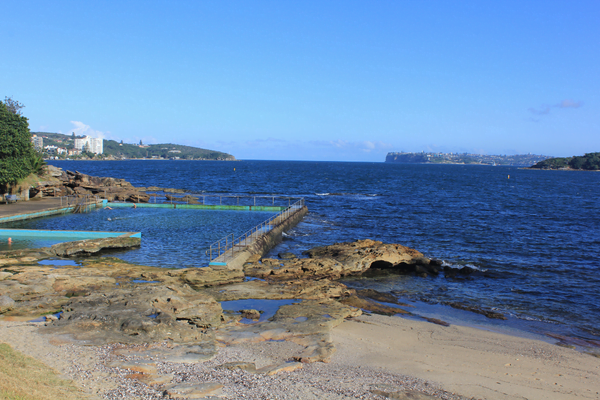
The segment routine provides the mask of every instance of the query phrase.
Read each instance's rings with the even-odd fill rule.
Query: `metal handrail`
[[[295,197],[272,195],[249,196],[245,195],[232,195],[210,194],[205,194],[189,192],[190,193],[170,193],[164,194],[168,202],[173,203],[173,201],[177,201],[189,203],[190,197],[202,198],[202,204],[205,205],[207,198],[219,198],[219,205],[223,205],[223,199],[236,199],[236,205],[239,205],[240,198],[245,199],[253,199],[253,206],[257,206],[257,199],[270,199],[273,207],[275,204],[275,200],[288,199],[288,207],[292,205],[291,201],[298,198]],[[182,195],[179,198],[176,194]]]
[[[73,213],[80,213],[87,212],[90,206],[94,205],[99,203],[99,195],[86,195],[81,197],[77,196],[66,196],[66,206],[69,207],[73,204]],[[62,196],[61,198],[61,207],[62,205]],[[73,203],[70,202],[72,197]]]
[[[205,253],[209,256],[211,261],[223,255],[225,258],[234,256],[236,252],[239,252],[249,245],[248,240],[251,239],[250,244],[256,238],[269,231],[275,226],[286,220],[293,214],[305,206],[305,200],[302,198],[297,201],[275,215],[252,228],[240,236],[236,240],[233,233],[229,234],[225,237],[213,243]],[[226,245],[222,246],[223,242]]]

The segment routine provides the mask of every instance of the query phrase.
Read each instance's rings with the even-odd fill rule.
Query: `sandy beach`
[[[442,398],[449,399],[469,398],[484,399],[595,399],[600,397],[600,358],[539,341],[454,325],[447,327],[395,317],[364,315],[346,321],[332,331],[332,338],[337,350],[330,363],[305,364],[299,369],[270,376],[253,374],[246,371],[225,369],[217,367],[228,362],[253,362],[258,367],[284,361],[302,348],[293,343],[272,341],[240,344],[221,348],[215,358],[204,363],[190,364],[159,363],[160,372],[172,378],[172,382],[209,382],[223,387],[206,398],[295,399],[386,399]],[[152,387],[138,381],[143,375],[112,367],[114,346],[83,346],[66,342],[61,338],[37,333],[38,324],[2,321],[0,325],[0,340],[54,368],[81,388],[83,398],[126,399],[163,399],[161,386]]]
[[[470,397],[489,399],[600,399],[600,358],[540,341],[512,336],[456,325],[445,327],[429,323],[391,317],[373,316],[362,316],[355,320],[346,322],[334,330],[332,336],[338,348],[340,358],[353,357],[363,365],[382,369],[388,372],[402,373],[437,383],[446,390]]]

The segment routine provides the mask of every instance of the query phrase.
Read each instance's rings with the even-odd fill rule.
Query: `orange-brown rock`
[[[314,279],[337,279],[350,275],[360,275],[369,270],[393,270],[404,271],[408,267],[413,273],[417,266],[429,266],[430,260],[416,250],[397,244],[386,244],[378,241],[368,240],[361,240],[356,242],[338,243],[333,245],[314,248],[306,252],[309,258],[280,259],[266,258],[251,262],[247,262],[244,266],[245,275],[271,280]]]

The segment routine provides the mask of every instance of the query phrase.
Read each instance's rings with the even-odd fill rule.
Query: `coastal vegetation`
[[[486,165],[526,166],[531,165],[539,161],[550,158],[549,156],[529,154],[515,155],[492,155],[464,153],[419,152],[421,153],[399,152],[391,152],[387,154],[385,161],[389,163],[404,163],[413,164],[417,163],[434,164],[463,164]]]
[[[29,175],[41,169],[44,163],[39,154],[36,153],[31,142],[31,135],[29,129],[28,119],[21,115],[22,104],[7,97],[4,101],[0,101],[0,185],[5,187],[15,184]]]
[[[105,159],[109,160],[130,159],[174,159],[197,160],[235,160],[234,156],[224,152],[195,147],[176,144],[145,144],[141,141],[138,143],[133,144],[120,141],[103,139],[103,154],[94,154],[90,152],[84,152],[81,154],[69,154],[66,152],[55,156],[61,159],[93,159],[100,160]],[[32,132],[36,135],[43,138],[44,146],[54,146],[68,150],[74,149],[74,140],[80,137],[73,134],[69,135],[59,133],[41,132]]]
[[[555,169],[572,170],[600,170],[600,152],[595,152],[593,153],[587,153],[583,156],[577,156],[562,158],[551,158],[537,163],[530,168],[536,169],[557,170]]]
[[[104,155],[131,159],[132,158],[186,159],[216,160],[234,160],[235,158],[231,155],[223,152],[189,146],[168,143],[166,144],[139,145],[120,143],[113,140],[104,140]]]

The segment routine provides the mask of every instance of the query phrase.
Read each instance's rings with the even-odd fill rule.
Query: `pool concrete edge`
[[[73,212],[76,206],[67,206],[65,207],[52,207],[32,212],[18,212],[14,214],[2,217],[0,217],[0,224],[4,223],[31,219],[38,218],[55,215],[71,213]],[[102,207],[103,202],[99,202],[88,205],[95,207]]]
[[[304,217],[308,212],[308,208],[304,206],[270,230],[256,239],[244,250],[238,253],[230,260],[225,263],[212,263],[209,265],[213,268],[222,268],[242,270],[244,264],[250,256],[258,254],[262,257],[278,244],[282,241],[283,232],[295,227]]]
[[[188,204],[168,203],[137,203],[115,202],[104,203],[103,207],[122,208],[155,208],[178,209],[191,209],[200,210],[223,211],[247,211],[270,212],[280,212],[286,208],[281,206],[261,206],[219,205]]]

